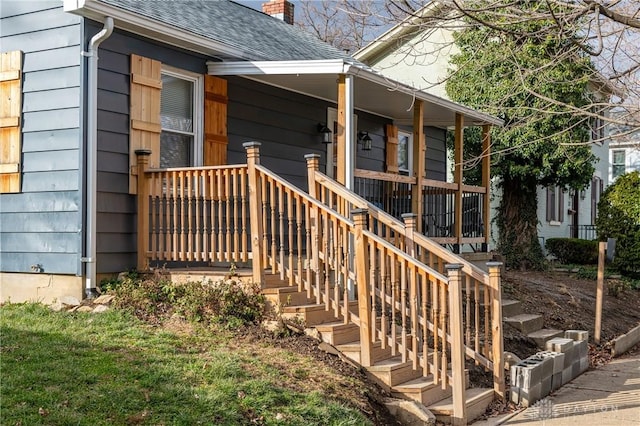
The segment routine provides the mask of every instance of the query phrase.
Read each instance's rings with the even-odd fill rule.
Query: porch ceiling
[[[462,113],[465,118],[465,125],[480,125],[484,124],[503,125],[502,120],[450,101],[416,89],[383,76],[361,64],[338,60],[326,60],[328,61],[243,62],[207,62],[209,74],[218,76],[231,75],[244,76],[260,82],[332,102],[337,103],[338,86],[337,81],[340,74],[354,75],[354,108],[393,119],[397,124],[411,124],[413,120],[412,108],[416,98],[424,101],[424,124],[439,127],[446,127],[455,125],[455,113]]]

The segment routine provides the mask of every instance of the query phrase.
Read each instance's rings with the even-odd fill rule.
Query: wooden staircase
[[[278,305],[283,318],[300,322],[306,327],[314,327],[322,341],[332,346],[344,356],[359,364],[361,355],[360,328],[353,322],[345,323],[343,318],[337,318],[332,310],[327,310],[325,305],[313,303],[313,297],[309,298],[306,291],[298,291],[297,287],[290,287],[288,283],[277,275],[265,274],[265,284],[263,289],[268,305],[275,309]],[[373,365],[364,368],[371,379],[396,398],[412,400],[422,404],[441,422],[448,424],[452,423],[453,410],[452,389],[448,383],[445,387],[431,375],[424,377],[422,367],[414,368],[413,361],[402,361],[402,356],[393,354],[391,347],[382,348],[381,341],[371,344]],[[467,415],[467,421],[471,421],[484,414],[488,406],[494,399],[494,390],[490,388],[470,388],[468,371],[465,370],[464,381],[467,391],[465,404]],[[357,311],[357,302],[353,301],[350,305],[350,311],[355,315]],[[448,375],[455,374],[450,369]]]
[[[502,310],[499,264],[488,264],[488,274],[419,232],[420,222],[415,214],[404,215],[401,222],[319,171],[319,155],[307,155],[308,192],[303,191],[259,164],[259,142],[246,143],[247,164],[178,169],[149,169],[145,155],[138,158],[138,229],[149,232],[138,232],[138,269],[144,270],[150,262],[251,263],[251,281],[259,283],[273,311],[286,318],[317,329],[322,339],[368,371],[371,376],[394,395],[423,404],[444,420],[461,426],[480,413],[494,395],[504,398],[505,386],[503,365]],[[494,389],[469,389],[466,360],[482,366],[493,374]]]

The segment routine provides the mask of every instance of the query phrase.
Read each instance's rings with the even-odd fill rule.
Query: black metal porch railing
[[[570,225],[569,230],[569,238],[575,238],[587,240],[594,240],[597,238],[596,225]]]

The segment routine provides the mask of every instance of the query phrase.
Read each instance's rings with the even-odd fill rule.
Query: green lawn
[[[341,380],[349,381],[306,357],[259,343],[236,341],[230,332],[200,328],[191,333],[177,332],[150,326],[117,309],[100,314],[56,312],[38,304],[8,304],[0,308],[0,423],[7,425],[110,425],[117,424],[188,425],[296,424],[349,425],[370,424],[359,411],[337,401],[341,392]]]

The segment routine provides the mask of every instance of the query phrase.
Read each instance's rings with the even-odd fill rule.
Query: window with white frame
[[[626,172],[626,150],[613,150],[612,153],[612,163],[611,161],[612,169],[612,178],[614,179]]]
[[[407,132],[399,131],[398,134],[398,161],[397,163],[399,172],[402,174],[411,175],[412,169],[412,150],[413,152],[412,143],[412,134]]]
[[[200,75],[168,67],[164,67],[162,71],[161,114],[160,157],[160,167],[164,168],[193,166],[201,164],[201,153],[202,149],[201,136],[200,114],[197,105],[201,105],[201,92],[202,82]]]
[[[554,186],[552,187],[547,187],[547,199],[546,220],[549,222],[562,222],[564,218],[564,190],[560,187]]]

